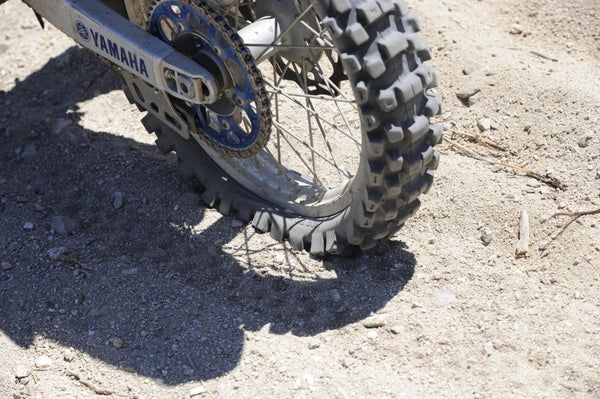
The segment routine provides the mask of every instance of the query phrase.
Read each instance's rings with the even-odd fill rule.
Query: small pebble
[[[185,376],[189,376],[193,375],[193,374],[195,370],[192,368],[186,365],[184,365],[183,368],[183,373]]]
[[[367,338],[372,339],[373,339],[377,338],[377,334],[378,335],[376,331],[374,330],[370,330],[367,335]]]
[[[119,209],[123,207],[124,203],[123,194],[120,192],[118,191],[113,194],[113,205],[114,209]]]
[[[485,246],[487,246],[492,242],[493,236],[492,232],[491,231],[488,227],[484,227],[481,231],[481,235],[480,238],[482,242]]]
[[[15,377],[19,379],[25,378],[29,376],[30,374],[30,370],[29,372],[28,368],[21,364],[20,364],[15,367]]]
[[[12,265],[8,262],[4,261],[1,263],[1,267],[2,271],[6,271],[11,269],[12,267]]]
[[[491,123],[492,125],[491,119],[487,118],[482,118],[478,120],[477,124],[480,131],[483,132],[491,130]]]
[[[198,387],[191,388],[189,392],[190,397],[192,397],[200,395],[205,393],[206,391],[206,389],[202,386],[196,386]]]
[[[470,75],[474,73],[477,69],[477,66],[474,64],[471,63],[467,64],[463,67],[462,72],[465,75]]]
[[[35,364],[36,368],[41,369],[45,369],[49,368],[52,364],[52,360],[47,356],[46,355],[42,355],[35,360]]]
[[[456,297],[449,291],[445,289],[438,289],[433,295],[432,301],[435,307],[442,308],[446,307],[456,302]]]
[[[467,100],[471,97],[479,92],[480,90],[478,87],[474,86],[469,86],[462,88],[456,92],[456,96],[460,98],[460,99]]]
[[[365,319],[362,323],[364,327],[369,328],[377,328],[385,326],[387,321],[385,315],[375,315]]]
[[[594,136],[588,135],[584,135],[586,136],[582,136],[578,139],[577,143],[580,148],[585,148],[589,146],[589,143],[593,137]]]
[[[117,349],[122,349],[124,346],[124,342],[119,338],[111,338],[108,343]]]
[[[321,343],[319,339],[315,337],[314,337],[310,339],[308,343],[308,348],[311,349],[316,349],[320,347],[321,345]]]
[[[522,34],[523,32],[523,28],[518,24],[512,24],[510,30],[510,34],[517,35]]]
[[[468,98],[468,103],[469,107],[470,107],[476,104],[479,100],[479,96],[477,94]]]
[[[67,252],[65,247],[52,247],[54,248],[50,248],[47,252],[48,256],[53,260],[58,260],[63,255]]]
[[[398,335],[402,333],[403,331],[403,327],[400,325],[394,325],[396,326],[392,326],[390,330],[392,333]]]
[[[20,379],[22,378],[29,377],[29,369],[23,365],[22,364],[18,364],[16,368],[15,366],[15,377],[16,377]]]
[[[54,216],[51,223],[51,227],[56,233],[60,235],[65,236],[72,234],[77,230],[78,226],[77,220],[71,218],[68,216],[57,215],[59,216]]]
[[[63,352],[63,360],[67,362],[72,362],[75,357],[75,352],[74,352],[69,349],[68,349]]]
[[[23,227],[24,229],[29,231],[33,230],[34,226],[32,222],[28,222],[24,223]]]
[[[483,352],[485,355],[490,356],[494,353],[494,347],[492,342],[489,342],[485,344],[484,343]]]

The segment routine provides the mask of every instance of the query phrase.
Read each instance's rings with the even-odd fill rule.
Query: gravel
[[[74,47],[73,41],[50,27],[41,30],[31,10],[19,1],[11,0],[0,7],[0,29],[6,50],[0,55],[0,237],[0,260],[13,266],[0,272],[0,354],[2,361],[0,392],[8,398],[110,397],[167,398],[189,398],[191,388],[202,387],[197,398],[266,397],[470,397],[491,398],[596,397],[600,354],[597,326],[600,283],[597,277],[599,227],[597,215],[555,217],[541,224],[540,219],[559,211],[596,209],[600,204],[598,176],[600,83],[597,33],[600,2],[575,0],[566,7],[550,0],[492,2],[460,0],[442,8],[436,0],[408,1],[408,6],[418,14],[438,72],[439,87],[431,90],[444,98],[445,136],[482,156],[476,159],[445,141],[433,186],[422,196],[420,209],[392,239],[356,258],[312,257],[249,227],[239,227],[213,210],[198,205],[198,194],[183,198],[190,189],[177,176],[176,154],[160,154],[138,120],[142,115],[121,95],[121,84],[101,62]],[[517,259],[514,255],[521,205],[530,211],[531,246],[546,248]],[[547,171],[568,187],[563,191],[516,170],[509,170],[500,163],[516,164],[545,177]],[[507,151],[495,150],[455,131],[492,140]],[[376,315],[387,315],[386,326],[367,328],[363,322]],[[84,134],[90,143],[74,144],[69,138],[70,130]],[[38,370],[34,360],[43,355],[54,361],[50,367]],[[64,233],[52,232],[52,218],[61,214]],[[476,122],[490,118],[493,128],[482,133]],[[123,208],[114,209],[114,192],[123,193]],[[23,157],[32,142],[38,148],[32,161]],[[494,235],[486,247],[480,236],[485,227]],[[19,364],[29,370],[29,376],[18,379],[15,372]],[[520,35],[509,35],[510,25],[517,23],[524,29]],[[117,337],[124,343],[120,350],[106,341]],[[313,337],[321,342],[318,348],[307,347]],[[25,221],[35,225],[31,231],[23,230]],[[385,125],[369,134],[376,138]],[[456,97],[463,90],[469,101]]]

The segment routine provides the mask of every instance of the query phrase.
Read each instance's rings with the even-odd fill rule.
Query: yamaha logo
[[[90,35],[88,30],[84,23],[78,20],[76,21],[75,22],[75,27],[80,37],[86,42],[90,40]]]

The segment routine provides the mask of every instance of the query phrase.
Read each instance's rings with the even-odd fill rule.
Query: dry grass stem
[[[456,130],[457,129],[449,129],[449,130],[454,136],[454,134],[462,136],[468,138],[472,141],[484,146],[491,148],[498,151],[507,152],[508,150],[490,139],[484,136],[477,134],[472,134]]]
[[[521,210],[520,223],[519,236],[519,240],[516,251],[516,257],[523,257],[527,255],[529,248],[529,219],[527,211],[523,207]]]
[[[555,213],[546,219],[546,221],[555,217],[562,216],[567,216],[575,218],[577,218],[581,216],[590,215],[600,214],[600,208],[598,208],[598,209],[586,211],[572,212],[559,212]]]
[[[546,176],[541,175],[528,169],[515,165],[503,162],[494,161],[486,158],[482,155],[471,149],[451,139],[445,138],[444,140],[453,146],[459,149],[468,155],[474,158],[485,162],[494,165],[502,166],[502,167],[516,170],[521,172],[528,176],[540,181],[552,187],[560,189],[565,190],[564,185],[559,181],[557,179]]]
[[[65,373],[66,375],[74,378],[83,385],[90,389],[97,395],[112,395],[116,393],[110,390],[98,387],[97,385],[83,378],[78,374],[70,370],[66,370]]]

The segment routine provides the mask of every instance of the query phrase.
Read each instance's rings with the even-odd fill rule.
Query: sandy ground
[[[599,398],[600,390],[600,214],[551,216],[558,212],[594,211],[600,208],[600,21],[600,3],[593,0],[409,1],[409,5],[420,17],[426,38],[431,46],[445,108],[439,120],[446,127],[443,157],[433,189],[423,200],[422,208],[392,240],[355,259],[314,259],[214,211],[195,206],[196,199],[176,177],[176,156],[160,154],[139,122],[139,112],[127,102],[113,73],[51,26],[41,30],[30,10],[13,0],[0,7],[0,397],[12,398],[83,398],[96,396],[142,398],[370,397],[485,398]],[[525,256],[516,257],[522,213],[529,217],[529,248]],[[53,234],[52,227],[73,230],[74,235]]]

